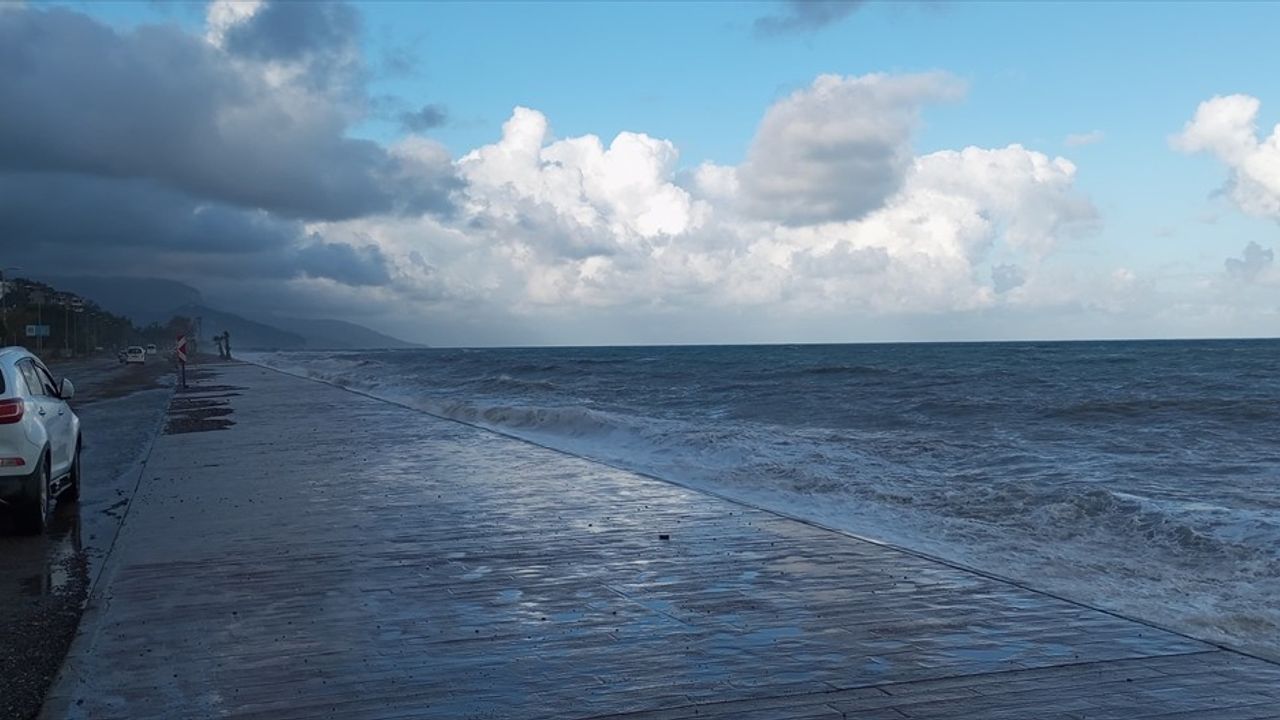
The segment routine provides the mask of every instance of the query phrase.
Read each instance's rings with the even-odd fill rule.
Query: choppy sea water
[[[339,384],[574,453],[716,492],[1027,582],[1032,586],[1274,657],[1280,657],[1280,341],[1119,342],[491,349],[267,353],[251,358],[270,366]]]

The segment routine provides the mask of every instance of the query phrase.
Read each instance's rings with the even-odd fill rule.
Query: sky
[[[167,277],[200,288],[211,305],[253,316],[335,317],[432,345],[616,344],[1274,336],[1280,333],[1280,126],[1280,78],[1274,71],[1274,27],[1280,27],[1280,4],[784,2],[620,3],[181,3],[0,3],[0,262],[47,274]]]

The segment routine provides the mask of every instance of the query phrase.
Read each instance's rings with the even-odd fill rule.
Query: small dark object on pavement
[[[659,534],[658,539],[661,540],[668,540],[670,539],[670,535],[668,534]]]

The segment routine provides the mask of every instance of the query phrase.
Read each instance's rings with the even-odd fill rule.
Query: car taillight
[[[19,398],[14,399],[0,400],[0,424],[10,424],[19,422],[24,415],[25,405],[24,401]]]

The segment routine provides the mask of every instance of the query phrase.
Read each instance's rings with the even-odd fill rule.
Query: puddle
[[[9,590],[25,597],[41,597],[63,593],[76,588],[83,589],[83,577],[86,567],[82,552],[79,505],[63,502],[56,507],[47,532],[42,536],[5,535],[0,541],[0,579],[9,584]],[[10,530],[7,516],[2,523],[6,531]]]
[[[227,429],[236,423],[224,416],[233,414],[234,410],[227,400],[212,400],[204,398],[175,397],[170,405],[169,416],[164,429],[164,434],[177,434]]]

